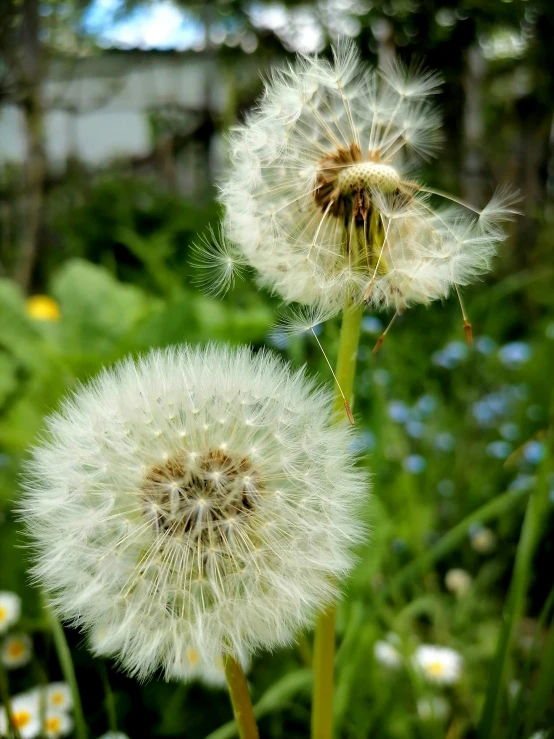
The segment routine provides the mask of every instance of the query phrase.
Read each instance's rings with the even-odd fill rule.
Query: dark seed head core
[[[257,505],[261,490],[260,480],[250,460],[246,457],[234,456],[220,449],[215,449],[205,452],[197,453],[184,450],[148,472],[142,485],[142,496],[145,513],[159,534],[181,536],[186,535],[194,539],[201,539],[206,546],[217,546],[225,541],[233,527],[246,519]]]

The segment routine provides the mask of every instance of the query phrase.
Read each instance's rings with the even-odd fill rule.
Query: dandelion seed
[[[354,513],[367,488],[366,474],[353,466],[352,433],[345,424],[332,424],[330,395],[270,354],[210,346],[202,350],[187,347],[149,354],[136,363],[129,359],[76,392],[48,422],[50,439],[36,448],[28,470],[27,492],[20,512],[37,547],[34,576],[46,587],[59,614],[101,641],[100,651],[113,653],[127,671],[145,679],[160,667],[168,679],[191,668],[191,650],[195,650],[205,664],[213,664],[226,652],[245,656],[255,649],[289,643],[297,629],[309,623],[315,611],[337,595],[333,577],[347,573],[352,563],[350,547],[363,533]]]
[[[461,300],[460,290],[488,270],[497,246],[505,237],[503,222],[515,215],[514,196],[507,188],[499,189],[482,212],[455,197],[427,187],[406,175],[414,160],[435,156],[441,141],[440,121],[430,101],[441,83],[437,74],[395,63],[382,73],[364,66],[352,42],[338,45],[332,62],[305,56],[271,76],[257,109],[234,132],[230,141],[232,170],[221,188],[221,199],[226,211],[223,227],[225,237],[256,272],[259,282],[288,301],[322,308],[336,314],[349,298],[377,309],[391,309],[397,314],[414,304],[445,298],[454,289],[460,299],[467,342],[471,342],[471,327]],[[214,286],[220,286],[218,273],[213,278]]]
[[[17,594],[7,591],[2,591],[0,594],[0,634],[5,632],[19,620],[21,612],[21,599]]]
[[[237,278],[241,279],[244,268],[247,262],[238,249],[228,242],[222,232],[217,233],[211,228],[208,235],[201,238],[200,243],[194,245],[193,250],[194,255],[192,264],[200,271],[196,278],[196,283],[209,294],[218,295],[225,293],[229,288],[233,287]]]
[[[0,648],[0,660],[5,667],[9,669],[15,669],[24,666],[30,662],[32,655],[32,640],[27,634],[12,634],[5,638]]]
[[[462,658],[459,653],[449,648],[432,645],[420,645],[416,650],[413,658],[414,666],[420,671],[428,681],[432,683],[448,685],[456,683],[460,679],[462,668]]]

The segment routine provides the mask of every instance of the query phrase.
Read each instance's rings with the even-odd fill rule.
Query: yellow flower
[[[59,307],[56,301],[52,298],[46,295],[35,295],[28,298],[26,302],[26,310],[28,315],[35,320],[48,321],[58,321],[61,315]]]

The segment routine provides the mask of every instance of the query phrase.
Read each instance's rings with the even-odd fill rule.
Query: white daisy
[[[60,737],[66,736],[72,732],[73,728],[73,720],[67,712],[62,710],[54,710],[48,707],[43,725],[43,732],[48,739],[56,739]]]
[[[30,662],[32,655],[32,639],[26,634],[21,633],[8,635],[3,641],[0,648],[0,660],[5,667],[9,669],[15,669],[26,665]]]
[[[217,291],[234,278],[234,268],[248,263],[256,271],[259,282],[287,300],[339,312],[348,298],[399,312],[413,304],[440,299],[470,283],[489,269],[497,244],[506,238],[501,223],[514,214],[512,194],[502,189],[483,211],[421,184],[410,173],[414,160],[435,156],[441,139],[440,120],[430,100],[440,85],[439,75],[396,62],[385,72],[366,67],[352,43],[341,43],[334,51],[333,61],[304,56],[272,75],[257,108],[235,129],[230,143],[231,169],[220,191],[225,211],[223,237],[196,262],[205,267],[206,278]],[[466,336],[471,339],[470,325],[464,313]],[[433,204],[435,197],[448,204],[447,208]]]
[[[400,667],[402,663],[402,657],[397,648],[387,641],[379,640],[374,643],[373,649],[375,660],[385,667],[394,668]]]
[[[342,578],[354,562],[349,546],[360,539],[362,529],[355,516],[359,499],[367,494],[367,474],[354,466],[351,428],[334,422],[330,394],[270,354],[210,346],[204,349],[187,347],[149,354],[136,362],[129,359],[78,390],[48,422],[50,439],[35,450],[21,512],[37,549],[35,576],[49,591],[61,617],[103,637],[106,651],[114,651],[126,670],[145,679],[160,667],[168,677],[187,668],[192,647],[210,664],[225,652],[241,653],[291,642],[296,629],[311,622],[314,612],[336,596],[335,578]]]
[[[21,599],[17,594],[7,591],[2,591],[0,594],[0,634],[6,632],[10,626],[14,625],[19,619],[21,612]]]
[[[47,707],[55,711],[68,711],[72,709],[73,705],[71,690],[68,684],[64,682],[54,682],[46,686],[46,703]]]
[[[11,703],[13,722],[19,733],[21,739],[33,739],[39,735],[40,731],[40,725],[38,705],[36,698],[29,694],[22,694],[12,698]],[[8,735],[8,722],[7,713],[4,708],[0,708],[0,735]]]
[[[448,685],[458,682],[461,675],[463,661],[461,655],[457,652],[449,648],[433,645],[421,645],[416,649],[413,659],[414,665],[424,676],[429,682],[434,683]]]

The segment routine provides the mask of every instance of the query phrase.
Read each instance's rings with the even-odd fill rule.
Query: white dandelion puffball
[[[233,133],[230,142],[231,171],[221,187],[221,200],[226,210],[220,238],[208,248],[198,247],[202,256],[197,263],[205,268],[205,282],[218,292],[232,282],[236,270],[247,265],[254,269],[261,284],[279,294],[284,300],[339,311],[347,298],[377,307],[400,309],[448,296],[450,289],[466,285],[488,269],[497,243],[505,238],[501,223],[514,214],[513,196],[505,190],[500,190],[482,212],[456,198],[432,190],[413,180],[413,161],[435,155],[441,140],[440,119],[430,101],[440,86],[439,75],[396,62],[383,71],[365,66],[351,41],[335,47],[333,61],[304,56],[272,75],[257,107]]]
[[[22,667],[26,665],[30,662],[33,653],[31,637],[26,634],[11,634],[4,639],[0,647],[0,662],[8,669],[14,669]]]
[[[29,694],[21,694],[11,698],[11,706],[13,723],[19,732],[20,739],[33,739],[40,735],[40,719],[39,706],[35,697]],[[0,736],[8,736],[8,719],[6,709],[0,706]]]
[[[413,657],[413,661],[414,665],[430,683],[448,685],[456,683],[460,678],[462,670],[463,661],[461,655],[457,652],[449,648],[433,645],[420,645],[416,650]]]
[[[48,590],[59,615],[96,637],[101,633],[103,652],[114,652],[126,671],[145,679],[160,667],[167,678],[187,672],[192,649],[211,662],[227,652],[237,655],[290,642],[296,630],[309,623],[314,611],[336,596],[334,581],[352,567],[351,544],[361,539],[363,530],[356,517],[357,506],[367,491],[367,474],[354,466],[351,430],[332,415],[331,394],[269,353],[213,346],[154,351],[135,362],[130,358],[75,392],[48,421],[49,438],[33,451],[21,513],[36,547],[35,577]]]
[[[21,612],[21,599],[17,594],[7,591],[2,591],[0,594],[0,634],[5,632],[19,620]]]

